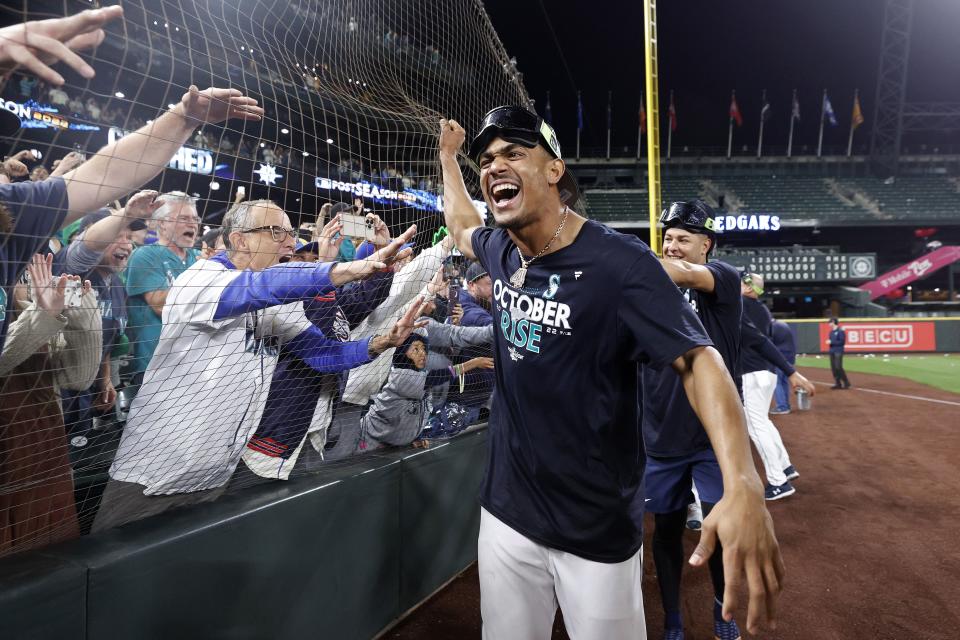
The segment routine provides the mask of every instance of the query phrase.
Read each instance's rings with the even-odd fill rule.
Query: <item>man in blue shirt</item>
[[[200,220],[197,212],[195,199],[185,193],[175,191],[156,197],[153,215],[157,230],[157,242],[137,249],[130,258],[127,270],[126,285],[129,313],[129,336],[134,352],[131,369],[136,385],[147,367],[159,340],[162,323],[162,312],[169,289],[177,277],[195,263],[199,256],[199,251],[193,248]]]
[[[641,389],[638,363],[675,369],[711,439],[727,483],[725,494],[705,521],[700,543],[690,561],[699,567],[707,562],[720,538],[728,559],[724,619],[732,619],[740,575],[745,568],[751,585],[748,627],[755,632],[764,618],[773,619],[783,564],[751,456],[741,407],[735,385],[697,317],[645,244],[570,212],[578,191],[562,160],[554,131],[537,116],[521,107],[500,107],[488,113],[469,155],[479,162],[481,191],[499,229],[485,228],[466,190],[456,157],[466,133],[455,121],[441,120],[440,157],[444,178],[445,222],[461,253],[482,263],[492,279],[497,382],[490,419],[489,461],[481,489],[481,522],[478,549],[484,638],[548,638],[558,602],[572,638],[635,639],[644,630],[640,557],[642,541],[630,508],[643,477],[644,455],[639,416]]]
[[[827,340],[829,350],[831,371],[836,383],[830,389],[847,389],[851,386],[843,367],[843,356],[845,348],[846,337],[844,329],[840,327],[838,318],[831,318],[830,323],[832,327]]]
[[[126,293],[119,274],[125,269],[132,250],[131,231],[144,226],[143,217],[149,217],[151,211],[144,198],[134,196],[124,209],[111,211],[106,209],[86,215],[81,222],[78,238],[55,255],[54,270],[57,274],[80,274],[86,280],[90,280],[98,296],[103,334],[103,351],[99,377],[90,388],[82,391],[64,391],[62,395],[65,426],[71,436],[86,435],[91,427],[94,414],[102,415],[113,409],[117,395],[112,379],[111,352],[125,334],[127,320]],[[150,194],[146,200],[153,200]]]
[[[775,320],[772,325],[772,340],[774,344],[790,365],[796,365],[796,340],[789,326],[783,321]],[[790,384],[787,376],[783,371],[777,370],[777,384],[774,396],[775,409],[770,411],[770,415],[783,415],[791,413],[790,392]]]

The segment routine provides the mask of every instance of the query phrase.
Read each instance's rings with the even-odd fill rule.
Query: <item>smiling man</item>
[[[680,601],[680,589],[683,566],[683,538],[688,506],[693,500],[691,486],[695,483],[704,514],[708,516],[724,494],[723,476],[706,431],[688,401],[681,379],[671,367],[644,366],[643,371],[643,433],[647,456],[643,494],[636,497],[637,505],[654,514],[653,553],[664,612],[664,640],[684,640]],[[740,275],[734,267],[719,261],[708,262],[709,254],[716,245],[715,212],[701,200],[674,203],[660,216],[664,228],[662,265],[702,322],[731,375],[737,380],[740,367],[742,303],[740,293]],[[735,622],[723,619],[724,578],[722,552],[719,545],[708,561],[715,595],[710,605],[714,614],[714,637],[722,640],[739,640],[740,632]]]
[[[197,261],[200,252],[193,248],[197,234],[200,220],[197,212],[196,199],[183,192],[174,191],[157,196],[155,203],[156,209],[153,215],[157,230],[157,242],[137,249],[130,258],[127,274],[126,290],[129,297],[129,336],[134,352],[134,358],[131,364],[131,371],[135,376],[134,381],[137,385],[151,358],[159,340],[162,322],[161,317],[167,294],[175,279]]]
[[[690,562],[702,566],[711,555],[719,537],[726,552],[728,581],[723,613],[729,620],[735,609],[741,574],[746,571],[750,591],[748,626],[756,631],[765,618],[773,622],[783,567],[760,482],[751,459],[743,412],[734,383],[697,317],[645,243],[578,216],[569,206],[577,197],[575,181],[566,170],[554,132],[548,124],[524,108],[507,106],[488,112],[469,152],[479,165],[481,190],[498,228],[485,228],[466,190],[456,157],[466,133],[455,121],[441,120],[439,152],[444,178],[445,222],[461,252],[482,262],[493,282],[497,388],[490,417],[490,452],[480,497],[482,508],[478,551],[484,638],[549,638],[558,603],[570,636],[576,640],[646,637],[641,590],[641,535],[633,521],[630,506],[641,485],[644,468],[638,363],[674,368],[712,442],[724,474],[725,494],[704,523],[701,541]]]
[[[90,281],[98,296],[103,332],[103,354],[99,378],[90,389],[78,392],[64,390],[62,394],[65,425],[70,436],[85,435],[92,426],[92,417],[110,411],[116,401],[116,391],[111,380],[110,353],[116,343],[124,334],[127,322],[127,296],[119,274],[125,269],[133,248],[131,237],[132,231],[144,227],[153,210],[152,203],[155,192],[142,192],[130,198],[125,209],[115,210],[104,209],[90,214],[82,219],[77,240],[61,250],[54,258],[54,272],[58,274],[77,274]]]

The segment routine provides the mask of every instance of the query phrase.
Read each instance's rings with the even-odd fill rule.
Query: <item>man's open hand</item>
[[[210,88],[200,91],[195,85],[191,85],[174,109],[196,126],[205,123],[214,124],[231,119],[260,120],[264,112],[255,99],[244,96],[238,89]]]
[[[762,487],[758,482],[740,484],[744,486],[735,493],[726,492],[703,522],[700,540],[690,559],[690,565],[704,566],[715,551],[718,539],[722,545],[724,572],[726,584],[723,599],[723,618],[729,621],[738,605],[740,587],[745,573],[749,595],[747,614],[747,629],[755,635],[765,623],[772,629],[776,626],[777,601],[783,584],[785,569],[775,535],[772,519],[765,506]]]

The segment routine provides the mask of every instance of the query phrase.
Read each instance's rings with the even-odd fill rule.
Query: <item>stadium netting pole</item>
[[[647,113],[647,156],[649,203],[649,219],[650,225],[649,244],[654,253],[660,254],[660,245],[657,223],[661,205],[660,159],[659,140],[659,114],[657,48],[656,5],[656,0],[644,0],[644,30],[646,103]]]

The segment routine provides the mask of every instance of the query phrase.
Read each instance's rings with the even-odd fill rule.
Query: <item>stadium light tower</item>
[[[645,85],[647,124],[647,159],[649,214],[650,229],[649,238],[649,245],[655,254],[659,255],[660,251],[659,231],[657,226],[661,205],[659,124],[658,72],[657,49],[658,40],[656,14],[656,0],[643,0],[644,6]]]
[[[901,141],[910,45],[910,34],[913,20],[914,0],[887,0],[885,10],[871,144],[871,166],[874,173],[881,178],[895,176],[897,172]]]

